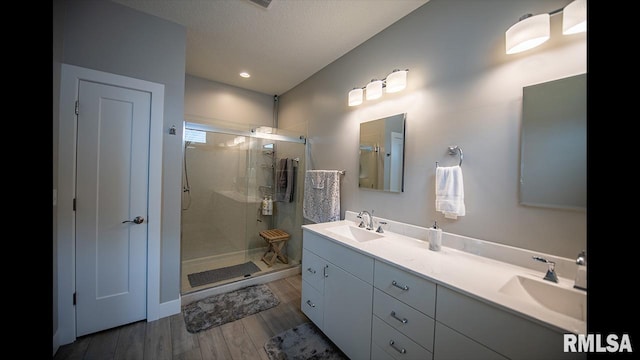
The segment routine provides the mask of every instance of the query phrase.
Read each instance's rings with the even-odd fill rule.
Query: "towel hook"
[[[463,153],[462,149],[458,146],[449,146],[448,149],[448,153],[451,155],[455,155],[456,153],[456,149],[459,154],[460,159],[459,160],[459,166],[463,165],[462,164],[463,158]],[[436,160],[436,167],[438,167],[438,163]]]

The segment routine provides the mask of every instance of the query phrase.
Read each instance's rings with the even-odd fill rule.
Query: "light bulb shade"
[[[542,14],[528,17],[511,26],[506,32],[506,54],[512,54],[531,49],[543,43],[549,39],[550,35],[550,14]]]
[[[562,19],[563,33],[565,35],[574,34],[582,32],[586,32],[587,28],[587,9],[586,0],[576,0],[567,5],[563,10],[563,21]]]
[[[366,86],[366,100],[373,100],[381,97],[382,95],[382,87],[383,83],[382,80],[378,80],[374,79]]]
[[[387,76],[386,81],[386,92],[391,93],[398,92],[402,90],[406,87],[407,77],[407,70],[395,70]]]
[[[363,89],[361,88],[355,88],[349,92],[348,97],[348,105],[351,106],[356,106],[362,104],[363,100]]]

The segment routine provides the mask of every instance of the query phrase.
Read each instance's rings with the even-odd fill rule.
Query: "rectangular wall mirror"
[[[524,205],[579,210],[586,210],[586,129],[587,125],[586,110],[586,73],[530,86],[523,87],[523,97],[521,141],[520,188],[520,203]]]
[[[366,122],[360,123],[359,144],[359,188],[401,193],[404,189],[404,157],[405,147],[404,145],[406,112]]]

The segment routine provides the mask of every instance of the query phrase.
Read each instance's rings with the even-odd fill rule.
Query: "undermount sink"
[[[364,242],[381,238],[383,236],[378,233],[353,226],[347,225],[341,225],[339,226],[331,227],[326,229],[327,231],[350,239],[356,241],[360,242]]]
[[[570,288],[566,288],[554,283],[541,279],[539,280],[517,275],[508,280],[500,289],[500,292],[543,307],[547,309],[573,318],[582,321],[586,321],[586,292]]]

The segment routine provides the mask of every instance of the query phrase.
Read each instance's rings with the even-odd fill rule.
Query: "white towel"
[[[437,167],[436,170],[435,187],[436,195],[436,211],[442,212],[446,218],[456,219],[459,216],[465,216],[464,191],[462,171],[460,166],[453,166],[451,167]]]
[[[306,170],[305,175],[303,206],[303,217],[316,223],[335,221],[340,221],[340,174],[338,170]]]

